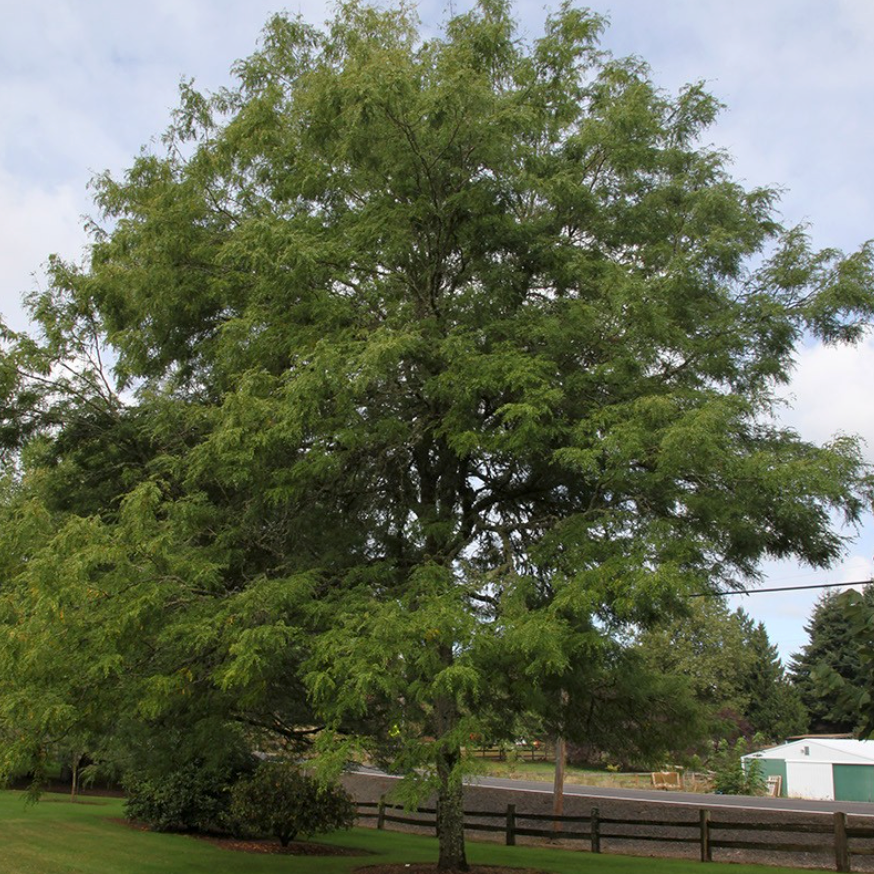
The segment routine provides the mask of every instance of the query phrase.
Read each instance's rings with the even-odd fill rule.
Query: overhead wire
[[[687,596],[692,598],[701,597],[724,597],[745,594],[749,595],[769,593],[820,589],[841,588],[868,585],[874,583],[874,579],[836,583],[824,583],[808,585],[746,589],[738,589],[726,591],[698,592]]]

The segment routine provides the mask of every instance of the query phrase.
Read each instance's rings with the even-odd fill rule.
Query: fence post
[[[514,846],[516,842],[515,808],[515,804],[507,804],[506,821],[506,846]]]
[[[707,808],[699,810],[701,862],[712,862],[712,851],[710,843],[710,812]]]
[[[835,861],[836,871],[841,872],[848,872],[851,870],[847,831],[847,820],[845,812],[835,812],[834,817],[834,841]]]
[[[600,840],[599,815],[599,809],[596,807],[592,809],[591,818],[591,852],[596,853],[601,853]]]
[[[385,823],[385,797],[384,795],[379,798],[377,817],[377,829],[381,830],[384,829]]]

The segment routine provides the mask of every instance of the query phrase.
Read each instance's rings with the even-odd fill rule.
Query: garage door
[[[862,765],[833,764],[835,800],[862,801],[870,802],[874,800],[874,766]]]
[[[781,777],[780,783],[781,787],[780,795],[786,797],[788,793],[787,780],[787,770],[785,760],[779,759],[765,759],[763,758],[758,760],[761,770],[762,777],[766,779],[770,777]]]

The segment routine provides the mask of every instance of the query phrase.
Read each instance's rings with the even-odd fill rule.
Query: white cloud
[[[820,344],[800,349],[797,359],[798,364],[787,394],[791,406],[781,417],[783,421],[798,430],[802,437],[821,444],[840,433],[860,436],[866,443],[866,457],[874,464],[874,405],[871,401],[871,383],[874,376],[874,337],[870,336],[858,346],[831,347]]]
[[[874,560],[871,556],[853,555],[843,562],[838,570],[836,582],[844,582],[850,584],[849,588],[859,588],[861,584],[874,580]]]
[[[26,319],[20,306],[21,295],[38,287],[42,266],[50,254],[58,253],[67,258],[78,259],[85,241],[79,219],[79,197],[66,185],[49,191],[34,186],[22,187],[4,174],[0,174],[0,237],[4,242],[4,254],[0,264],[0,312],[9,326],[19,330],[26,326]]]

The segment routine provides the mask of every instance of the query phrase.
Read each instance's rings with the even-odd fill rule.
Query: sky
[[[119,173],[166,128],[183,78],[193,78],[200,89],[213,90],[231,82],[230,66],[255,50],[261,28],[272,13],[286,11],[318,24],[333,14],[334,6],[313,0],[285,5],[275,0],[157,0],[137,4],[112,0],[0,0],[0,299],[2,318],[14,330],[26,327],[21,295],[44,286],[42,267],[50,253],[74,260],[83,257],[87,242],[81,219],[92,211],[87,182],[99,171]],[[874,5],[868,0],[592,0],[586,5],[611,19],[602,45],[618,56],[636,55],[650,63],[654,82],[669,91],[700,79],[727,107],[707,139],[733,156],[733,174],[746,185],[777,187],[783,191],[780,209],[785,224],[809,223],[815,245],[852,251],[874,235]],[[782,422],[819,444],[839,433],[856,434],[867,440],[866,456],[874,463],[874,407],[869,386],[874,375],[874,335],[855,348],[828,349],[813,343],[800,348]],[[764,623],[785,660],[808,641],[803,629],[818,596],[816,590],[732,597],[731,602]],[[822,572],[788,563],[764,565],[765,586],[794,586],[870,579],[874,573],[874,522],[869,515],[854,537],[841,564]],[[471,1],[426,2],[417,6],[424,31],[437,32],[448,14],[468,9]],[[537,37],[551,4],[521,0],[514,6],[522,36]]]

